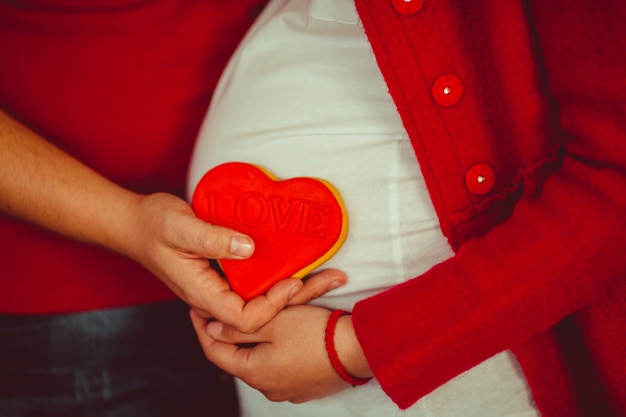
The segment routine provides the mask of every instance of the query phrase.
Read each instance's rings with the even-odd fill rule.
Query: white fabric
[[[341,250],[322,267],[337,267],[348,274],[349,284],[315,301],[319,305],[350,310],[356,301],[418,275],[453,255],[442,233],[407,135],[385,85],[351,0],[273,0],[268,6],[242,43],[225,71],[198,139],[190,171],[189,188],[191,192],[203,174],[212,167],[227,161],[243,161],[263,166],[279,178],[308,176],[326,179],[336,186],[343,197],[349,217],[349,234]],[[303,404],[273,403],[239,381],[243,415],[252,417],[309,416],[412,416],[445,417],[537,416],[526,383],[511,352],[504,352],[449,382],[421,400],[407,412],[401,412],[383,392],[376,381],[355,389],[348,389],[328,398]]]

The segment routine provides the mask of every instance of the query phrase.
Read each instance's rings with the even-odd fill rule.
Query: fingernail
[[[288,295],[288,298],[291,299],[296,294],[300,291],[301,287],[300,285],[294,285],[291,289]]]
[[[342,286],[342,283],[339,281],[333,281],[328,287],[328,291],[333,290]]]
[[[206,327],[207,334],[211,336],[212,337],[216,337],[220,335],[222,331],[223,327],[223,323],[216,321],[214,321],[209,323]]]
[[[242,258],[246,258],[252,255],[253,250],[253,246],[252,242],[248,237],[240,235],[236,235],[231,238],[230,245],[230,251],[231,255]]]

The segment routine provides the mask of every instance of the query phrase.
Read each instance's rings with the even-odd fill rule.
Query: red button
[[[404,15],[411,15],[415,14],[421,10],[423,6],[424,0],[391,0],[393,6],[396,11],[397,12]]]
[[[461,99],[464,89],[460,79],[453,75],[448,74],[437,78],[432,88],[432,94],[435,101],[442,106],[447,107],[453,106],[455,104]]]
[[[465,180],[468,190],[474,194],[481,195],[489,193],[495,185],[495,175],[493,170],[488,165],[480,163],[472,166],[467,172]]]

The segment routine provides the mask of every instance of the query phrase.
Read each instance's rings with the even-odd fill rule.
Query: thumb
[[[241,234],[235,232],[231,235],[229,243],[229,257],[235,259],[244,259],[249,257],[253,254],[254,250],[254,244],[253,240],[249,237],[245,235]]]
[[[200,220],[198,225],[192,229],[196,231],[193,235],[191,244],[193,247],[189,248],[191,252],[209,259],[244,259],[250,257],[254,251],[254,243],[252,239],[246,235],[225,227],[212,225],[204,222]]]

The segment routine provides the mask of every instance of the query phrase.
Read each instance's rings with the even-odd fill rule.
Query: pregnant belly
[[[337,267],[348,273],[349,283],[326,298],[347,303],[416,276],[453,254],[442,234],[417,162],[401,121],[351,2],[290,2],[275,1],[270,3],[235,53],[224,73],[199,136],[191,165],[189,185],[190,193],[206,170],[224,162],[239,161],[260,165],[282,179],[305,176],[321,178],[331,182],[341,193],[349,218],[349,231],[344,245],[323,267]]]

